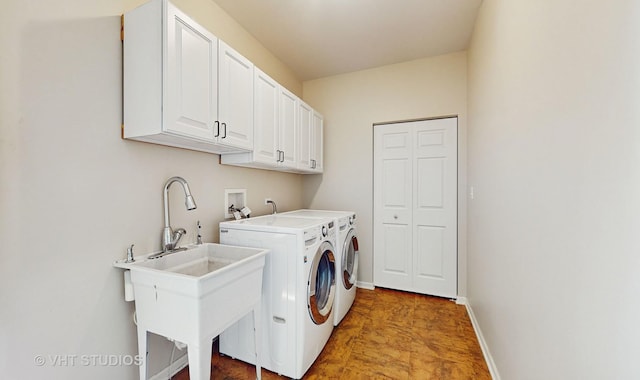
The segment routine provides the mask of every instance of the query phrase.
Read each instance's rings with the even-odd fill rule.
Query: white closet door
[[[414,287],[418,292],[453,298],[457,297],[457,119],[449,118],[410,123],[414,130],[413,211],[413,249]]]
[[[448,118],[395,124],[377,125],[374,129],[374,283],[379,286],[453,298],[457,295],[457,118]]]
[[[405,124],[394,124],[386,126],[375,126],[374,131],[374,236],[374,281],[377,286],[406,290],[410,290],[412,285],[412,186],[413,163],[411,149],[411,131]]]

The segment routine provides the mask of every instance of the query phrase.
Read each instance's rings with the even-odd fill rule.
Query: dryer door
[[[357,274],[359,254],[358,241],[353,227],[348,233],[344,243],[341,266],[342,270],[342,283],[346,290],[351,289],[355,284],[357,280]]]
[[[319,325],[325,323],[331,314],[335,296],[335,257],[331,243],[324,241],[314,256],[309,275],[308,286],[307,292],[308,296],[307,300],[309,313],[311,318],[314,323]]]

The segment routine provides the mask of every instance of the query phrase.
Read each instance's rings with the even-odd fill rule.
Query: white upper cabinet
[[[218,116],[217,107],[217,38],[203,28],[193,22],[168,2],[167,7],[167,15],[166,46],[168,47],[166,55],[166,70],[164,70],[163,109],[164,109],[163,126],[165,131],[178,135],[211,141],[214,134],[214,123]],[[126,59],[125,63],[137,64]],[[131,45],[129,39],[127,35],[127,45]],[[124,127],[129,127],[127,122]]]
[[[322,173],[323,169],[323,116],[314,110],[304,102],[300,101],[298,109],[298,127],[299,145],[300,149],[299,153],[298,170],[304,173]]]
[[[298,107],[298,128],[297,126],[298,134],[299,158],[299,163],[298,168],[301,170],[310,170],[312,166],[312,150],[313,120],[312,122],[313,109],[304,102],[300,101]]]
[[[253,115],[254,88],[253,87],[254,65],[220,39],[218,53],[218,91],[219,129],[216,134],[221,144],[249,150],[253,149],[254,120]]]
[[[314,167],[316,160],[316,152],[322,150],[322,120],[320,115],[296,96],[260,70],[255,67],[254,86],[254,148],[252,152],[227,154],[221,155],[221,162],[225,164],[299,173],[319,173],[323,171],[321,166]],[[315,147],[319,141],[320,148]],[[319,124],[320,129],[314,128]]]
[[[280,85],[279,92],[279,114],[280,118],[279,125],[279,145],[280,154],[279,165],[286,168],[295,169],[298,167],[299,155],[298,156],[299,147],[296,140],[297,135],[296,122],[297,106],[299,99],[292,93]]]
[[[253,149],[253,64],[229,47],[166,0],[153,0],[125,14],[123,50],[124,68],[124,118],[123,137],[143,141],[215,153],[239,152]]]
[[[124,15],[123,62],[124,138],[220,154],[222,163],[226,164],[310,174],[322,172],[322,116],[288,90],[257,68],[251,62],[182,12],[167,0],[152,0]]]
[[[315,173],[323,173],[323,116],[314,109],[312,117],[312,124],[313,128],[311,145],[312,149],[311,160],[311,171]]]
[[[267,166],[276,164],[280,160],[279,139],[279,91],[280,87],[277,82],[256,67],[254,78],[254,148],[252,159],[249,154],[243,160],[266,164]],[[223,163],[231,157],[227,156],[222,159]]]
[[[298,98],[280,85],[273,79],[256,67],[254,73],[254,107],[253,111],[254,123],[254,147],[253,152],[222,155],[221,162],[227,164],[267,169],[282,170],[288,171],[298,169],[298,159],[297,132],[296,128],[297,122],[296,117]]]

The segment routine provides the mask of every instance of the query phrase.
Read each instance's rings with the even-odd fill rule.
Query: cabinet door
[[[163,74],[165,83],[163,100],[164,116],[163,130],[167,132],[210,142],[214,142],[214,123],[217,117],[217,38],[196,23],[170,3],[167,3],[167,27],[165,33],[167,50],[163,54],[163,60],[167,63],[167,67]]]
[[[312,118],[313,110],[308,105],[301,101],[300,100],[298,110],[298,130],[299,136],[298,140],[299,152],[298,168],[302,170],[308,170],[312,167],[311,162],[312,164],[312,138],[313,134],[312,130],[313,124]]]
[[[311,169],[315,172],[321,173],[323,170],[323,119],[322,115],[315,111],[313,113],[313,117],[312,153]]]
[[[253,64],[247,59],[220,40],[218,56],[219,60],[219,79],[218,95],[219,125],[215,134],[220,144],[251,150],[253,146]]]
[[[255,68],[254,85],[254,160],[258,162],[262,162],[274,165],[280,160],[278,147],[279,109],[279,98],[280,86],[274,80],[257,68]]]
[[[295,95],[284,88],[280,86],[279,97],[280,128],[279,149],[282,152],[280,158],[280,165],[292,168],[297,168],[298,152],[296,119],[298,99]]]

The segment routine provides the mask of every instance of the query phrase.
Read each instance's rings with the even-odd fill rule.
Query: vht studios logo
[[[86,354],[82,355],[74,354],[58,354],[50,355],[36,355],[34,358],[34,364],[38,366],[66,367],[85,366],[127,366],[134,365],[138,366],[142,364],[143,358],[139,355],[128,355]]]

